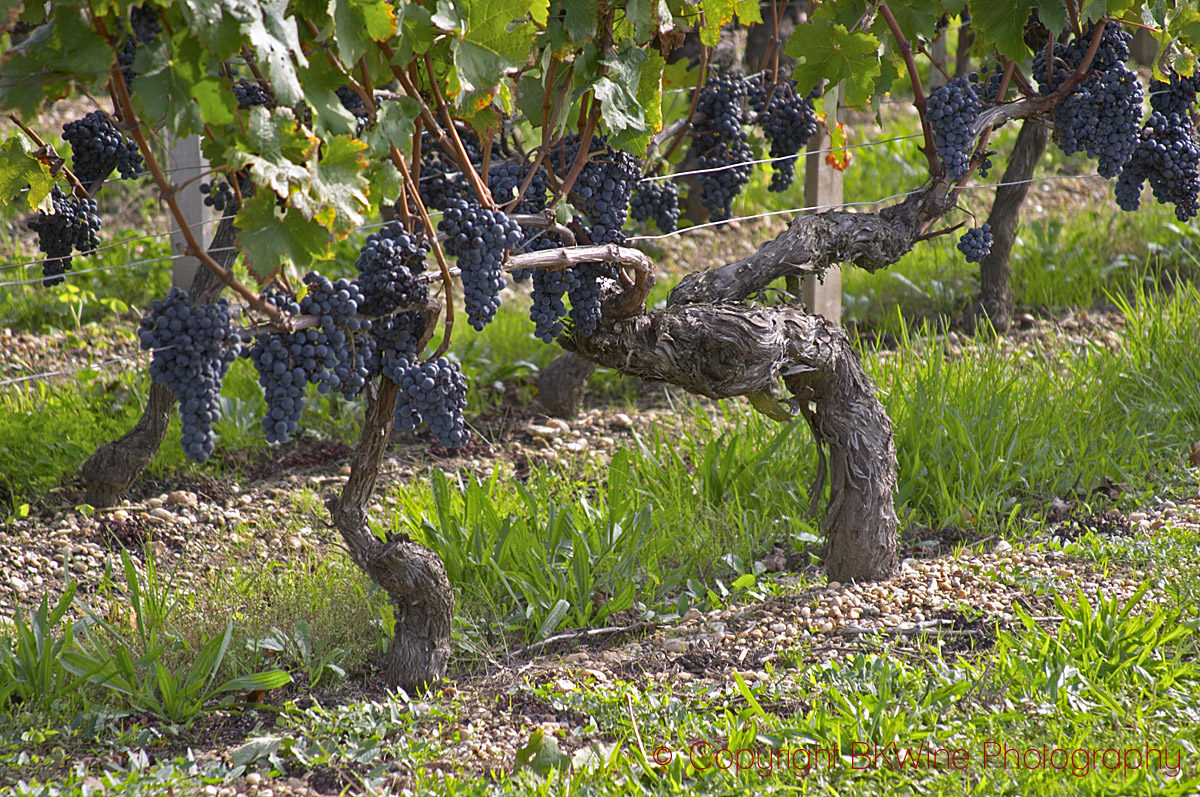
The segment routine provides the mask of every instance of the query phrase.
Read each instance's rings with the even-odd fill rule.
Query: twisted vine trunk
[[[167,433],[176,401],[175,396],[164,383],[152,383],[143,413],[133,428],[120,438],[100,446],[81,468],[80,475],[84,482],[88,503],[97,507],[113,506],[153,460]],[[209,254],[225,269],[231,268],[238,254],[234,246],[237,231],[230,216],[219,223],[209,247]],[[204,268],[197,268],[188,294],[194,305],[215,302],[220,293],[220,283],[212,272]]]
[[[413,542],[405,535],[396,535],[384,543],[372,533],[367,523],[370,500],[373,493],[393,422],[393,413],[399,388],[390,379],[382,378],[368,387],[367,404],[362,433],[351,459],[351,473],[340,496],[326,501],[333,522],[346,544],[352,560],[389,594],[396,622],[394,636],[385,661],[385,676],[389,685],[398,686],[410,692],[422,691],[443,678],[449,660],[454,594],[441,559],[432,551]]]
[[[1020,210],[1028,191],[1030,179],[1048,144],[1051,128],[1035,119],[1027,119],[1022,124],[988,218],[993,240],[991,250],[980,263],[980,295],[971,312],[975,319],[986,316],[997,330],[1004,331],[1010,326],[1012,309],[1009,283],[1011,276],[1011,250],[1019,226]]]
[[[715,398],[766,394],[781,376],[800,403],[800,409],[823,450],[828,450],[828,473],[831,491],[824,522],[827,539],[826,573],[831,580],[876,580],[890,576],[897,564],[897,522],[892,499],[896,476],[896,458],[889,420],[845,333],[836,325],[791,306],[749,308],[731,304],[692,304],[618,321],[605,321],[595,335],[567,340],[564,344],[590,360],[632,375],[669,382],[697,394]],[[814,495],[821,490],[822,473],[814,487]]]

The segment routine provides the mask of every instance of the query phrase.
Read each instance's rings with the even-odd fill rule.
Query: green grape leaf
[[[134,83],[132,101],[135,110],[143,120],[160,120],[168,132],[177,137],[181,137],[204,131],[204,122],[200,106],[193,100],[193,89],[197,81],[197,69],[185,59],[177,58],[170,60],[169,66],[156,74],[138,77]]]
[[[631,40],[627,40],[617,53],[604,56],[602,62],[606,68],[606,75],[597,80],[594,86],[594,94],[601,104],[601,117],[610,132],[619,133],[624,130],[645,131],[644,114],[635,94],[643,65],[647,59],[646,51],[638,47]]]
[[[641,156],[645,154],[651,142],[652,136],[661,130],[663,125],[662,98],[662,83],[665,60],[657,50],[646,50],[646,61],[641,66],[636,95],[636,101],[642,113],[642,130],[627,129],[613,137],[613,146]]]
[[[13,205],[27,186],[29,190],[25,198],[29,208],[33,210],[41,209],[49,211],[52,205],[48,198],[55,183],[49,166],[33,155],[34,145],[21,134],[13,134],[0,147],[0,205],[7,206]]]
[[[376,126],[368,133],[367,140],[373,154],[381,158],[387,158],[390,146],[394,144],[401,152],[406,152],[411,143],[415,119],[420,115],[420,104],[410,97],[402,97],[397,100],[381,102],[378,107]]]
[[[237,149],[228,153],[224,161],[236,169],[248,166],[256,184],[268,187],[283,200],[292,193],[292,186],[304,185],[310,176],[308,170],[301,164],[311,159],[316,149],[316,140],[308,138],[299,127],[290,109],[279,107],[272,110],[260,106],[249,109],[246,136]]]
[[[306,269],[313,260],[322,259],[329,246],[329,233],[318,221],[305,219],[298,211],[277,208],[275,194],[261,191],[244,201],[235,221],[239,232],[237,245],[244,255],[247,265],[260,282],[264,282],[276,273],[284,261],[289,261]]]
[[[182,0],[181,4],[189,33],[194,36],[219,59],[225,59],[240,51],[242,43],[241,25],[239,20],[252,16],[256,12],[247,0]]]
[[[1014,0],[1013,2],[995,3],[976,3],[972,5],[972,23],[982,40],[993,42],[1000,53],[1013,60],[1020,62],[1027,56],[1028,48],[1024,41],[1024,26],[1029,17],[1029,11],[1033,0]]]
[[[566,31],[573,42],[580,43],[590,42],[595,39],[597,28],[597,6],[595,0],[564,0],[561,5],[564,12],[563,20]]]
[[[392,161],[383,159],[373,161],[366,170],[365,176],[376,206],[386,197],[397,197],[401,195],[404,187],[402,175]]]
[[[404,65],[411,61],[413,55],[425,53],[432,45],[436,31],[433,21],[433,15],[429,10],[415,3],[409,3],[401,7],[402,16],[399,21],[399,29],[403,32],[394,48],[395,64]]]
[[[296,62],[303,66],[308,62],[302,51],[295,17],[283,17],[287,9],[287,0],[262,0],[261,9],[256,8],[242,23],[241,30],[264,63],[266,72],[279,104],[290,106],[302,100],[304,96],[296,70]]]
[[[236,105],[227,85],[222,81],[210,78],[206,78],[195,83],[191,88],[191,95],[197,102],[201,116],[206,123],[213,125],[223,125],[233,123],[236,119]]]
[[[823,78],[835,83],[846,80],[846,102],[852,105],[860,105],[868,99],[873,91],[875,79],[880,73],[879,40],[867,33],[860,32],[850,33],[844,25],[825,22],[815,21],[809,24],[797,26],[787,43],[784,53],[798,60],[793,73],[799,94],[807,94]]]
[[[1037,10],[1039,21],[1056,37],[1067,29],[1068,17],[1064,0],[1035,0],[1033,7]]]
[[[934,30],[940,13],[939,4],[932,0],[891,0],[888,5],[894,16],[901,31],[910,42],[915,40],[918,35],[929,37]]]
[[[113,53],[107,42],[92,31],[82,8],[55,3],[52,9],[51,21],[37,28],[25,41],[7,51],[3,71],[0,75],[0,106],[25,118],[34,118],[40,113],[43,101],[59,99],[66,96],[77,76],[95,75],[97,83],[106,81],[113,62]]]
[[[455,98],[459,107],[479,106],[480,98],[472,95],[477,92],[488,94],[502,81],[506,72],[524,64],[529,58],[537,28],[527,19],[532,0],[465,0],[452,6],[447,0],[440,0],[435,22],[454,21],[457,34],[452,46],[456,80],[461,93]]]
[[[339,56],[343,63],[349,65],[356,64],[373,40],[380,41],[390,38],[395,32],[397,22],[395,12],[386,0],[329,0],[328,12],[335,22],[337,34],[336,42]]]
[[[369,160],[362,155],[368,145],[347,135],[327,139],[322,143],[319,160],[315,152],[308,164],[308,176],[300,190],[293,191],[288,199],[289,205],[308,219],[316,220],[336,235],[343,236],[364,222],[364,215],[370,206],[368,195],[369,187],[364,173]]]
[[[324,58],[312,58],[307,67],[299,71],[301,81],[305,91],[306,102],[314,111],[313,128],[315,132],[321,136],[328,134],[336,135],[355,134],[357,127],[355,116],[343,106],[335,91],[346,83],[346,77],[337,70]]]
[[[1092,0],[1084,6],[1081,2],[1082,9],[1079,14],[1079,18],[1082,23],[1086,21],[1097,22],[1108,14],[1108,0]]]
[[[715,46],[719,43],[721,29],[732,20],[736,12],[738,4],[737,0],[701,0],[700,5],[704,13],[703,24],[700,30],[700,38],[703,45],[710,46]]]
[[[748,26],[762,23],[763,19],[759,0],[737,0],[736,10],[736,14],[740,24],[744,26]]]

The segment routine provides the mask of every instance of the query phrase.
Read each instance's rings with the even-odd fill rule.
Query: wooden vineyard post
[[[211,209],[205,205],[199,187],[201,180],[191,180],[201,174],[206,167],[206,162],[202,155],[199,136],[192,135],[182,139],[172,140],[168,156],[171,184],[178,186],[188,185],[179,191],[177,198],[188,224],[194,232],[197,240],[208,241],[212,233]],[[198,258],[191,256],[182,256],[188,246],[177,223],[172,228],[170,239],[172,254],[180,257],[173,261],[172,286],[187,289],[191,286],[196,270],[200,266]]]
[[[805,205],[809,207],[827,207],[841,204],[843,200],[843,173],[826,162],[826,154],[819,151],[831,147],[831,138],[822,124],[810,140],[805,161]],[[829,269],[821,280],[811,276],[805,277],[802,283],[801,298],[809,312],[820,315],[833,323],[841,323],[841,267],[837,266]]]

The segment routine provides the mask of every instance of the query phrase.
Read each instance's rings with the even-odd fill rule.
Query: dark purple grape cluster
[[[429,208],[444,210],[460,199],[466,198],[470,191],[466,176],[459,170],[458,166],[436,146],[428,133],[423,133],[421,168],[419,179],[419,192],[423,203]]]
[[[708,77],[697,101],[696,112],[704,129],[725,138],[736,139],[745,136],[742,128],[743,114],[743,103],[747,98],[749,86],[747,82],[736,76],[719,75],[713,74]]]
[[[1117,24],[1107,24],[1102,32],[1099,46],[1089,67],[1089,74],[1054,110],[1055,137],[1060,148],[1067,154],[1082,152],[1097,160],[1097,173],[1106,178],[1116,177],[1137,148],[1142,111],[1143,90],[1137,74],[1126,66],[1132,36]],[[1064,82],[1083,60],[1091,42],[1091,27],[1067,45],[1055,43],[1053,70],[1046,70],[1044,47],[1035,55],[1033,73],[1044,96]]]
[[[1200,148],[1189,116],[1174,114],[1167,116],[1155,110],[1142,128],[1137,146],[1132,156],[1122,169],[1115,188],[1115,197],[1119,207],[1129,212],[1139,207],[1142,188],[1148,180],[1156,200],[1161,204],[1174,204],[1177,218],[1185,222],[1197,215],[1200,190]]]
[[[501,206],[505,206],[515,198],[528,173],[528,168],[523,168],[521,164],[514,161],[498,161],[489,166],[488,186],[496,203]],[[544,171],[540,169],[534,175],[521,200],[511,212],[521,214],[535,214],[546,208],[546,193],[547,183]]]
[[[752,106],[758,105],[759,120],[762,126],[765,138],[770,142],[770,157],[774,159],[783,158],[772,162],[773,173],[769,191],[784,192],[793,182],[797,155],[806,147],[809,140],[818,130],[818,124],[812,99],[797,95],[793,81],[776,82],[769,103],[766,98],[770,85],[761,74],[754,79],[761,85],[762,100],[753,100]]]
[[[306,345],[313,346],[319,334],[315,328],[294,333],[266,332],[258,334],[248,353],[259,374],[259,382],[263,389],[268,410],[262,421],[265,437],[268,443],[286,443],[296,431],[305,406],[305,389],[313,374],[301,362]],[[275,306],[286,315],[293,316],[300,314],[300,305],[290,295],[275,291],[264,291],[261,295],[265,301]]]
[[[53,212],[49,214],[39,210],[37,217],[28,222],[29,229],[37,233],[39,248],[47,257],[42,266],[44,286],[52,286],[65,281],[62,275],[71,269],[73,250],[83,254],[94,251],[99,245],[99,232],[101,224],[95,200],[66,195],[56,184],[51,193]]]
[[[753,167],[753,154],[742,126],[743,104],[748,92],[747,83],[736,77],[710,75],[701,91],[697,103],[697,117],[693,128],[692,147],[702,173],[699,175],[700,201],[715,222],[732,218],[732,202],[749,180]]]
[[[216,436],[212,425],[221,418],[219,399],[222,382],[231,362],[239,356],[241,349],[240,337],[233,327],[228,300],[222,299],[214,304],[192,305],[187,292],[174,287],[165,299],[154,301],[148,314],[142,318],[138,332],[141,349],[154,351],[149,369],[153,381],[167,385],[178,401],[182,427],[181,445],[186,456],[193,461],[204,462],[213,454]]]
[[[357,284],[341,279],[334,283],[314,271],[304,277],[308,290],[300,301],[301,314],[320,316],[320,325],[316,339],[303,345],[301,350],[302,364],[322,395],[336,389],[350,399],[360,394],[370,374],[368,366],[373,354],[374,342],[370,335],[371,321],[357,318],[360,303],[364,300]]]
[[[589,237],[594,244],[619,243],[623,241],[622,229],[628,217],[630,194],[640,179],[641,169],[637,159],[629,153],[609,148],[605,136],[595,136],[591,141],[587,160],[572,187],[572,197],[590,225]],[[555,165],[561,174],[566,174],[578,156],[581,143],[577,135],[573,134],[562,141],[564,146],[555,152]]]
[[[274,101],[264,88],[256,82],[249,81],[243,78],[233,83],[231,87],[235,95],[239,107],[266,106],[270,107],[274,106]]]
[[[106,115],[99,111],[94,111],[77,120],[63,125],[63,138],[71,145],[73,156],[72,170],[85,186],[89,186],[97,180],[106,178],[115,168],[124,179],[133,179],[143,171],[143,158],[135,143],[127,138],[113,126]]]
[[[357,281],[364,297],[359,309],[368,316],[385,316],[404,306],[424,305],[428,300],[428,288],[416,278],[425,268],[425,263],[429,250],[423,234],[419,232],[408,232],[401,223],[393,221],[368,236],[356,261]]]
[[[530,318],[535,326],[535,336],[549,344],[560,335],[563,329],[562,320],[567,312],[562,299],[568,288],[569,282],[567,272],[548,269],[532,269],[532,284]]]
[[[1176,74],[1171,74],[1168,81],[1151,81],[1149,96],[1151,108],[1165,117],[1175,114],[1182,118],[1190,115],[1197,98],[1197,93],[1200,89],[1200,71],[1184,78]]]
[[[152,6],[139,6],[131,8],[131,16],[132,34],[126,37],[121,50],[117,54],[126,86],[131,90],[133,81],[136,76],[132,68],[138,45],[148,43],[161,32],[162,28],[158,13]]]
[[[360,136],[370,123],[369,116],[362,98],[346,84],[337,88],[336,93],[343,108],[353,114],[356,120],[356,135]]]
[[[614,267],[608,263],[598,262],[586,262],[567,269],[566,275],[568,294],[571,304],[569,316],[577,333],[587,336],[594,334],[602,314],[601,297],[601,278],[613,279],[616,275]]]
[[[713,221],[723,221],[733,217],[732,203],[749,180],[753,170],[753,151],[745,139],[716,143],[697,155],[698,167],[704,171],[699,175],[700,197],[701,204],[707,209]]]
[[[974,140],[972,126],[984,106],[967,78],[957,78],[935,90],[928,96],[926,117],[933,132],[937,151],[951,180],[958,181],[968,174]]]
[[[985,222],[980,228],[969,228],[961,237],[957,247],[964,255],[968,262],[980,262],[990,252],[993,241],[990,224]]]
[[[505,285],[502,267],[507,250],[519,248],[522,240],[521,227],[501,211],[487,209],[466,200],[460,200],[447,209],[439,225],[439,230],[447,234],[446,249],[457,257],[465,307],[470,325],[478,332],[493,319],[500,304],[500,291]]]
[[[205,182],[200,183],[199,188],[200,193],[204,195],[204,205],[214,208],[217,212],[224,213],[227,207],[236,210],[238,204],[236,195],[230,183],[223,180],[215,185]]]
[[[463,414],[466,407],[467,384],[457,364],[442,357],[433,362],[419,363],[406,359],[399,359],[385,366],[383,375],[397,383],[399,390],[394,415],[394,424],[397,429],[412,431],[426,423],[435,440],[443,447],[450,450],[460,448],[470,441]]]
[[[979,72],[973,72],[968,75],[968,80],[974,85],[975,91],[980,100],[986,104],[996,103],[999,88],[1003,78],[1003,69],[997,64],[990,66],[984,65]]]
[[[639,183],[637,192],[631,197],[630,214],[634,220],[642,222],[652,219],[661,232],[670,233],[676,231],[680,212],[678,197],[678,187],[671,179],[664,180],[643,180]]]

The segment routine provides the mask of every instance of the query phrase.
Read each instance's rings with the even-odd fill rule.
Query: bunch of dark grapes
[[[566,275],[568,294],[571,302],[570,317],[578,333],[587,336],[594,333],[602,314],[601,299],[601,278],[615,278],[615,267],[603,262],[586,262],[567,269]]]
[[[161,32],[162,28],[157,11],[149,6],[140,6],[131,8],[131,15],[132,35],[126,37],[122,49],[118,54],[118,60],[127,88],[132,89],[132,83],[135,77],[132,67],[138,45],[148,43]]]
[[[357,282],[364,297],[359,309],[368,316],[383,316],[405,306],[424,305],[428,300],[428,288],[416,278],[423,272],[429,249],[421,232],[410,233],[398,222],[390,222],[366,238],[356,263],[358,274]]]
[[[390,222],[366,239],[356,264],[359,275],[357,281],[363,295],[360,312],[373,317],[371,332],[375,345],[366,366],[371,373],[377,373],[387,361],[402,358],[413,359],[426,319],[424,311],[394,312],[400,308],[425,304],[428,300],[428,287],[416,277],[424,270],[428,248],[421,233],[408,233],[399,222]]]
[[[237,100],[239,107],[266,106],[272,107],[275,103],[265,89],[257,83],[249,81],[243,78],[235,82],[231,87]]]
[[[927,99],[927,119],[934,135],[936,148],[951,180],[957,181],[967,175],[973,142],[972,125],[983,109],[983,105],[967,78],[957,78],[949,83],[935,89]]]
[[[463,447],[470,440],[463,415],[466,405],[467,384],[457,364],[440,357],[436,362],[419,363],[405,359],[399,359],[386,366],[383,375],[397,383],[399,390],[394,415],[395,428],[412,432],[423,423],[427,424],[433,437],[442,447],[451,450]]]
[[[1151,81],[1149,98],[1152,110],[1161,114],[1165,117],[1175,114],[1182,118],[1188,116],[1196,102],[1197,94],[1200,89],[1200,71],[1189,77],[1181,77],[1176,74],[1170,75],[1169,81]]]
[[[630,214],[634,220],[643,222],[652,219],[662,233],[675,232],[680,214],[677,185],[671,180],[643,180],[638,184],[638,189],[631,199]]]
[[[742,129],[743,109],[743,101],[747,98],[748,84],[738,77],[720,75],[709,75],[697,101],[696,112],[702,119],[701,123],[705,130],[712,131],[725,138],[734,139],[745,136]]]
[[[322,395],[336,389],[347,397],[357,396],[363,389],[369,376],[368,364],[372,358],[373,340],[369,334],[371,322],[356,317],[363,298],[358,285],[342,279],[334,283],[314,271],[304,276],[308,289],[300,302],[300,311],[305,314],[319,316],[320,323],[315,340],[311,340],[312,329],[305,331],[311,342],[303,345],[301,351],[301,363]]]
[[[444,210],[470,195],[469,183],[456,161],[437,146],[426,131],[422,136],[422,162],[419,183],[419,190],[423,203],[428,207]],[[459,136],[469,160],[477,169],[482,167],[482,147],[477,137],[468,130],[459,130]]]
[[[39,248],[47,257],[43,265],[43,285],[52,286],[64,281],[63,274],[71,269],[72,250],[84,254],[94,251],[99,245],[99,231],[101,224],[95,200],[87,198],[80,199],[66,195],[56,184],[51,193],[53,212],[49,214],[39,210],[37,217],[28,222],[29,229],[37,233]]]
[[[807,145],[808,141],[817,131],[818,125],[812,100],[797,95],[792,81],[776,83],[771,101],[763,101],[761,121],[765,137],[770,143],[770,157],[774,159],[783,158],[772,162],[773,172],[769,190],[779,192],[786,190],[794,180],[795,165],[798,153]]]
[[[590,224],[589,236],[594,244],[620,243],[623,239],[621,230],[627,220],[631,192],[640,179],[641,169],[637,159],[628,153],[610,148],[605,137],[596,135],[590,143],[588,157],[572,187],[572,195],[577,201],[577,206]],[[555,166],[561,174],[567,174],[577,158],[582,144],[577,135],[573,134],[563,140],[563,146],[553,154]]]
[[[742,103],[747,94],[747,85],[739,79],[712,74],[707,80],[697,100],[697,120],[694,126],[692,146],[702,172],[699,176],[700,200],[714,221],[729,219],[732,215],[732,202],[749,180],[752,170],[753,155],[741,124],[743,115]]]
[[[241,353],[240,337],[233,327],[227,299],[193,307],[186,291],[174,287],[164,300],[155,300],[140,325],[139,336],[141,349],[154,351],[149,370],[154,382],[166,384],[178,400],[182,427],[181,445],[188,459],[199,462],[207,461],[214,449],[216,436],[212,426],[221,416],[219,397],[222,382],[230,363]]]
[[[488,178],[488,186],[496,203],[503,206],[513,200],[528,174],[528,168],[523,168],[521,164],[514,161],[500,161],[490,164]],[[546,207],[546,175],[540,168],[534,175],[527,189],[513,212],[521,214],[531,214],[539,212]]]
[[[968,262],[980,262],[990,252],[993,241],[990,225],[985,222],[980,228],[969,228],[961,237],[957,247],[964,255]]]
[[[1200,144],[1197,140],[1189,117],[1172,114],[1167,116],[1155,110],[1142,129],[1138,144],[1132,156],[1124,166],[1116,184],[1115,197],[1119,207],[1129,212],[1139,207],[1142,188],[1145,181],[1149,181],[1156,200],[1160,203],[1174,205],[1177,218],[1185,222],[1197,215],[1200,190]]]
[[[1089,67],[1089,74],[1054,110],[1055,134],[1059,147],[1067,154],[1083,151],[1088,157],[1097,159],[1097,173],[1106,178],[1117,176],[1138,145],[1143,93],[1137,74],[1126,67],[1132,36],[1116,24],[1107,24],[1102,32],[1099,46]],[[1053,69],[1047,70],[1044,47],[1035,57],[1033,72],[1044,96],[1060,86],[1082,62],[1091,42],[1091,27],[1084,34],[1065,45],[1055,43]]]
[[[369,115],[366,109],[362,98],[347,85],[337,88],[336,93],[343,108],[353,114],[356,120],[356,135],[360,136],[369,124]]]
[[[236,212],[238,203],[236,195],[229,181],[222,180],[215,186],[207,182],[200,183],[199,190],[204,196],[203,204],[214,208],[217,212],[224,213],[227,207]]]
[[[567,312],[562,299],[568,289],[569,281],[567,272],[548,269],[533,269],[530,317],[535,326],[535,336],[549,344],[563,332],[562,318]]]
[[[257,335],[249,354],[259,374],[259,383],[263,387],[267,408],[262,423],[266,440],[271,443],[286,443],[296,430],[305,405],[305,390],[310,376],[307,370],[302,368],[297,360],[303,353],[303,346],[309,342],[306,332],[297,333],[267,332]],[[297,315],[300,311],[299,303],[286,294],[265,290],[261,295],[266,302],[274,305],[286,315]]]
[[[146,5],[131,7],[131,24],[134,38],[140,43],[147,43],[158,35],[162,30],[161,22],[157,11],[153,6]]]
[[[487,209],[466,200],[460,200],[446,210],[438,229],[448,235],[446,250],[457,256],[465,306],[471,326],[478,332],[493,319],[500,304],[500,291],[504,285],[502,266],[507,250],[519,248],[522,238],[520,226],[501,211]]]
[[[749,180],[753,169],[753,151],[744,139],[717,143],[698,155],[697,159],[700,169],[704,170],[699,176],[700,202],[708,210],[712,221],[723,221],[731,218],[733,214],[732,203]]]
[[[429,134],[423,133],[421,169],[419,179],[419,192],[423,203],[429,208],[444,210],[460,199],[466,198],[470,190],[466,177],[452,160],[438,149]]]
[[[981,67],[980,73],[973,72],[968,75],[969,81],[974,84],[977,96],[986,104],[995,103],[1003,77],[1003,71],[998,65],[986,66]]]
[[[106,178],[115,168],[124,179],[135,178],[142,170],[142,156],[135,143],[129,140],[113,126],[106,115],[99,111],[93,111],[78,120],[63,125],[63,137],[71,146],[73,154],[73,171],[84,185],[90,185],[99,179]]]

